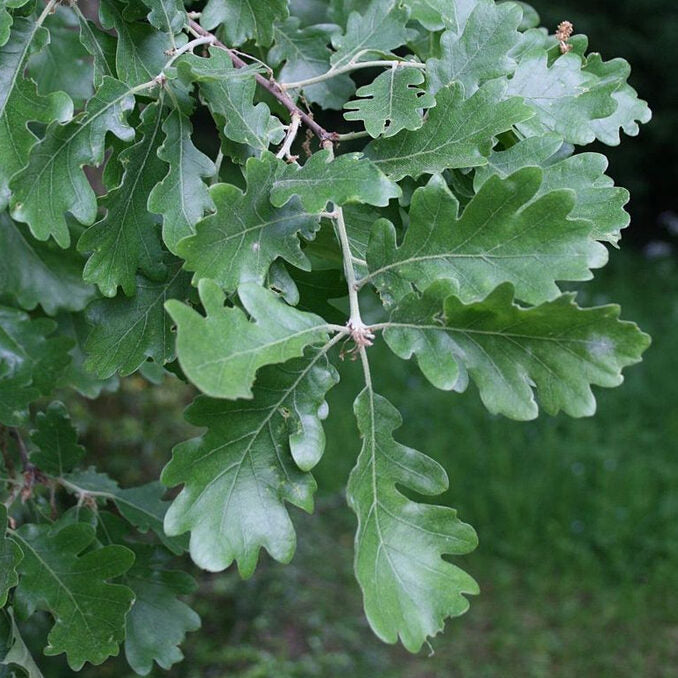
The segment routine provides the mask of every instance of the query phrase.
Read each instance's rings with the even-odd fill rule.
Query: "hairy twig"
[[[256,82],[273,96],[289,111],[292,116],[298,115],[303,123],[316,135],[321,142],[333,142],[337,140],[337,134],[327,130],[317,123],[312,117],[297,106],[276,80],[272,78],[268,79],[260,74],[255,74]],[[232,49],[228,47],[220,41],[211,33],[203,28],[195,20],[188,18],[189,26],[194,33],[203,37],[213,39],[213,44],[227,52],[233,64],[237,68],[247,67],[247,63]]]

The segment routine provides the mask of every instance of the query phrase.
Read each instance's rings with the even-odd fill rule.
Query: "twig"
[[[34,465],[30,461],[27,448],[22,438],[17,429],[13,428],[9,428],[10,434],[14,439],[17,444],[24,472]]]
[[[290,97],[274,79],[267,79],[257,72],[254,76],[258,84],[278,100],[292,115],[297,114],[305,125],[318,137],[321,143],[327,141],[332,142],[336,141],[337,134],[327,130],[313,120],[311,116],[300,109]],[[203,37],[210,37],[214,40],[213,44],[227,52],[233,64],[237,68],[247,67],[247,63],[234,51],[221,42],[211,33],[200,26],[197,22],[189,18],[189,28],[196,34]]]

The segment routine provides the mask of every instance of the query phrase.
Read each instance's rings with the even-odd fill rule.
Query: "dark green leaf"
[[[18,584],[17,566],[23,557],[22,551],[16,543],[6,537],[6,531],[8,524],[7,508],[4,504],[0,504],[0,608],[6,604],[9,592],[14,587]],[[0,661],[5,658],[0,655]]]
[[[201,17],[201,24],[209,30],[221,25],[226,42],[231,46],[238,46],[252,38],[256,44],[266,47],[270,45],[273,40],[273,28],[276,21],[285,19],[288,15],[288,0],[267,0],[263,2],[255,0],[208,0]]]
[[[31,461],[43,471],[51,475],[62,476],[69,471],[81,461],[85,454],[85,450],[81,445],[77,444],[78,432],[72,423],[65,405],[57,400],[50,404],[45,412],[38,413],[35,423],[37,428],[31,432],[31,440],[38,450],[31,453]]]

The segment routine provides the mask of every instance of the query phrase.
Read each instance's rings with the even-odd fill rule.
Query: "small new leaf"
[[[419,129],[423,124],[422,109],[430,108],[435,105],[435,98],[418,87],[424,82],[424,74],[418,69],[395,66],[377,77],[372,83],[357,90],[356,94],[364,99],[350,101],[343,106],[350,111],[344,114],[345,119],[351,121],[358,120],[363,121],[366,131],[374,138],[381,136],[390,137],[404,129],[413,130]]]
[[[395,643],[399,637],[408,651],[417,652],[426,640],[443,629],[445,618],[462,615],[470,606],[463,594],[478,594],[478,586],[470,576],[442,556],[467,554],[477,546],[474,529],[458,520],[455,509],[414,502],[399,491],[397,485],[428,496],[442,493],[449,487],[446,473],[440,465],[420,452],[397,443],[392,433],[403,424],[400,414],[386,399],[367,388],[355,400],[354,409],[363,442],[357,464],[350,476],[347,491],[348,502],[359,519],[355,542],[355,571],[362,590],[366,615],[373,630],[384,642]]]
[[[326,413],[325,394],[339,381],[336,372],[328,363],[324,351],[309,352],[308,357],[261,370],[251,402],[231,402],[200,397],[187,409],[186,418],[191,424],[209,427],[206,435],[181,444],[174,449],[173,458],[163,472],[162,480],[167,486],[185,485],[166,515],[165,528],[168,534],[177,535],[191,529],[190,550],[193,560],[208,571],[222,571],[236,559],[241,576],[248,577],[254,572],[260,548],[264,548],[278,561],[289,562],[295,549],[295,533],[284,503],[288,502],[308,512],[313,510],[313,494],[317,486],[312,476],[298,468],[310,469],[322,455],[325,441],[321,420]]]
[[[238,288],[238,295],[245,310],[255,321],[250,321],[244,311],[237,307],[224,307],[225,295],[218,285],[210,279],[202,279],[199,283],[199,294],[207,315],[202,317],[196,310],[175,300],[166,303],[166,308],[177,325],[177,351],[180,364],[186,375],[202,392],[216,398],[251,398],[253,394],[251,389],[257,370],[264,365],[281,363],[302,355],[305,347],[327,342],[328,327],[322,318],[296,310],[280,301],[275,294],[254,283],[245,283]]]
[[[339,205],[350,203],[364,203],[377,206],[386,206],[391,199],[400,197],[401,189],[396,183],[384,175],[372,161],[357,153],[349,153],[333,158],[329,151],[323,150],[312,155],[302,167],[292,163],[282,168],[273,184],[270,201],[277,207],[282,207],[294,196],[298,196],[304,208],[310,213],[319,213],[326,209],[329,202]]]

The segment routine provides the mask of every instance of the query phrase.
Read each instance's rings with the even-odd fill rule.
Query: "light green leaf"
[[[614,186],[614,181],[604,173],[609,165],[606,156],[594,153],[583,153],[562,159],[558,154],[562,146],[562,138],[557,134],[552,133],[543,136],[526,138],[506,151],[493,151],[486,166],[477,170],[473,181],[476,192],[488,178],[495,174],[504,178],[524,167],[540,165],[543,169],[543,183],[536,197],[564,188],[576,191],[576,204],[569,218],[576,219],[587,219],[593,223],[592,238],[616,245],[621,237],[621,230],[629,225],[630,217],[624,208],[629,200],[628,190]]]
[[[253,283],[245,283],[238,288],[238,294],[246,312],[254,319],[252,323],[239,307],[224,308],[225,295],[217,284],[208,278],[199,281],[200,298],[207,314],[204,318],[197,311],[175,300],[168,301],[165,306],[177,326],[177,351],[180,364],[186,375],[202,392],[216,398],[252,398],[252,387],[257,370],[264,365],[277,364],[302,355],[305,347],[327,341],[328,327],[320,317],[293,309],[279,300],[275,294]]]
[[[78,432],[72,423],[67,410],[63,403],[59,401],[52,401],[46,411],[38,413],[35,421],[36,429],[31,432],[31,440],[38,450],[31,453],[31,461],[44,472],[59,477],[70,471],[81,461],[85,454],[85,450],[81,445],[77,444]]]
[[[353,61],[360,61],[375,52],[380,53],[389,52],[405,44],[408,38],[408,31],[406,27],[409,12],[400,4],[399,0],[370,0],[363,13],[353,12],[349,15],[345,35],[333,35],[332,43],[336,51],[331,57],[332,68],[339,68]]]
[[[455,509],[414,502],[399,491],[398,486],[426,495],[440,494],[449,487],[445,469],[422,453],[395,442],[392,433],[403,424],[400,414],[386,399],[366,388],[355,401],[354,410],[363,440],[363,446],[356,466],[351,474],[347,490],[348,503],[359,518],[355,543],[355,571],[362,590],[366,615],[373,630],[385,642],[394,643],[400,638],[406,649],[417,652],[426,640],[443,629],[445,618],[462,615],[470,606],[463,594],[478,594],[478,586],[470,576],[449,561],[443,559],[443,555],[463,555],[473,550],[478,544],[474,529],[458,520]]]
[[[406,359],[416,354],[419,365],[429,380],[438,388],[463,390],[468,374],[476,384],[484,404],[493,413],[500,413],[518,420],[535,419],[538,415],[537,399],[546,412],[555,416],[561,410],[573,417],[592,416],[597,406],[590,386],[616,387],[623,382],[622,368],[639,362],[650,341],[633,323],[619,321],[620,308],[614,305],[584,310],[575,304],[573,295],[565,295],[534,308],[521,308],[514,303],[513,290],[510,284],[501,285],[484,300],[465,306],[454,294],[454,285],[444,279],[432,284],[422,297],[412,294],[405,298],[394,311],[384,338],[395,353]]]
[[[124,150],[119,156],[124,172],[121,184],[104,197],[100,205],[106,209],[106,216],[84,232],[78,242],[79,252],[91,252],[83,273],[84,280],[97,285],[104,296],[114,297],[119,285],[128,297],[135,292],[135,276],[138,270],[151,279],[162,279],[166,271],[164,263],[157,217],[150,213],[147,207],[150,192],[164,177],[165,165],[158,157],[158,150],[161,144],[162,106],[161,102],[147,105],[142,114],[139,128],[140,138],[134,145]]]
[[[31,77],[38,83],[38,88],[41,94],[56,92],[66,92],[74,102],[76,108],[81,109],[93,93],[93,66],[87,50],[79,40],[75,39],[76,32],[74,30],[78,25],[78,18],[73,12],[65,7],[59,7],[56,13],[46,18],[43,25],[49,30],[49,41],[44,49],[30,57],[28,64]]]
[[[185,539],[167,536],[163,528],[163,522],[169,503],[162,499],[167,489],[158,481],[132,488],[121,489],[115,481],[105,474],[96,472],[94,467],[86,470],[66,475],[63,480],[65,487],[79,495],[88,494],[93,497],[108,501],[113,501],[124,518],[144,534],[151,529],[164,545],[175,554],[181,554],[185,549]]]
[[[149,358],[162,365],[175,359],[175,339],[163,305],[170,299],[187,300],[191,294],[190,276],[182,270],[179,261],[169,265],[166,280],[153,283],[142,276],[136,278],[136,294],[129,298],[122,295],[109,299],[96,301],[87,308],[87,316],[92,328],[85,345],[87,356],[85,366],[100,377],[105,379],[117,373],[126,376],[135,372]]]
[[[6,533],[8,522],[7,507],[0,503],[0,607],[4,607],[7,601],[9,591],[18,584],[17,566],[23,557],[22,551],[16,543],[6,537]]]
[[[550,67],[547,52],[541,48],[535,48],[523,55],[509,84],[508,95],[520,96],[535,112],[535,117],[517,124],[518,129],[526,136],[541,135],[550,131],[558,132],[566,142],[578,145],[589,144],[598,138],[598,131],[606,126],[600,121],[614,115],[618,105],[612,95],[621,85],[616,78],[605,79],[583,69],[582,57],[573,51],[560,56]],[[612,125],[618,134],[618,124]]]
[[[95,528],[84,523],[50,525],[27,524],[20,527],[13,536],[25,555],[19,566],[21,577],[16,593],[24,610],[30,614],[36,609],[48,611],[54,619],[54,625],[48,636],[48,644],[44,651],[49,656],[66,653],[69,666],[77,671],[87,662],[99,664],[118,653],[118,645],[124,638],[125,616],[131,606],[134,596],[130,588],[106,581],[127,572],[134,560],[133,553],[122,546],[109,546],[79,555],[91,545],[95,537]]]
[[[10,11],[12,9],[21,7],[27,4],[31,0],[0,0],[0,47],[6,44],[10,36],[10,32],[13,24],[13,17]]]
[[[415,191],[410,210],[410,224],[401,246],[397,248],[395,230],[387,220],[378,222],[372,235],[368,252],[369,278],[375,282],[387,302],[395,301],[411,289],[409,282],[423,290],[438,278],[449,278],[456,281],[461,299],[466,302],[482,299],[503,281],[515,284],[517,299],[533,304],[553,299],[561,293],[555,281],[574,281],[591,279],[591,269],[603,266],[607,260],[607,248],[591,239],[591,222],[583,220],[572,220],[569,216],[575,204],[575,192],[566,190],[552,191],[536,199],[542,184],[542,169],[529,166],[504,179],[494,176],[485,183],[459,217],[459,203],[440,176],[434,176],[428,185]]]
[[[152,212],[163,216],[162,238],[169,250],[176,254],[178,241],[195,232],[195,225],[207,211],[215,208],[203,179],[214,176],[216,168],[213,162],[204,154],[195,147],[191,139],[192,127],[189,117],[176,108],[167,117],[162,125],[165,139],[158,151],[158,157],[169,165],[169,170],[164,179],[153,188],[148,199],[148,209]]]
[[[296,82],[325,74],[330,68],[330,59],[331,53],[329,46],[332,36],[339,32],[340,28],[333,24],[312,25],[299,30],[299,20],[295,15],[283,23],[274,25],[275,42],[268,55],[270,65],[277,66],[284,62],[277,80],[282,83]],[[325,109],[340,109],[355,91],[355,84],[348,74],[342,74],[327,80],[303,88],[304,96],[309,102],[318,104]]]
[[[95,294],[95,288],[82,280],[84,260],[74,247],[64,251],[53,243],[45,243],[35,240],[24,227],[12,221],[6,213],[0,213],[0,250],[3,254],[0,260],[0,299],[8,299],[26,310],[34,310],[39,304],[48,315],[54,315],[61,310],[79,311],[83,309]]]
[[[226,42],[230,46],[240,46],[249,39],[253,39],[256,44],[267,47],[273,42],[273,29],[275,21],[287,19],[289,13],[288,6],[288,0],[269,0],[262,2],[255,0],[208,0],[207,4],[202,12],[201,23],[206,29],[210,30],[220,25]]]
[[[9,41],[0,48],[0,212],[6,208],[10,198],[9,182],[12,177],[27,164],[30,150],[38,139],[29,129],[27,123],[33,121],[46,124],[55,120],[63,122],[69,119],[73,112],[72,102],[66,94],[58,93],[42,96],[38,94],[35,83],[25,78],[24,73],[30,56],[40,52],[49,41],[49,34],[46,29],[39,27],[33,19],[17,18],[14,23]]]
[[[598,77],[602,83],[614,83],[615,87],[611,96],[617,104],[617,108],[612,115],[601,119],[595,119],[590,123],[597,139],[610,146],[618,146],[621,142],[620,129],[630,136],[637,136],[640,130],[639,123],[648,123],[652,117],[652,113],[647,103],[639,98],[637,93],[627,82],[631,69],[628,63],[623,59],[615,59],[603,63],[601,55],[595,53],[588,56],[583,71]]]
[[[192,425],[209,427],[206,435],[181,444],[174,449],[173,458],[163,472],[162,481],[169,486],[183,484],[184,488],[175,500],[165,519],[166,533],[176,535],[191,529],[190,551],[192,559],[201,567],[210,571],[222,571],[236,559],[241,576],[248,577],[255,571],[260,548],[264,547],[272,557],[281,562],[289,562],[295,549],[295,533],[284,503],[288,502],[308,512],[313,511],[313,494],[317,486],[311,474],[298,470],[297,465],[308,470],[318,461],[323,452],[325,440],[321,422],[327,412],[324,395],[338,382],[338,376],[325,357],[326,351],[309,352],[308,357],[261,371],[250,402],[231,402],[200,397],[187,409],[186,418]]]
[[[475,167],[485,165],[496,135],[511,129],[513,125],[530,118],[534,113],[516,97],[506,98],[506,83],[498,79],[484,85],[470,98],[466,99],[462,85],[453,84],[440,90],[436,95],[437,106],[431,110],[423,127],[416,131],[404,131],[392,138],[375,140],[366,148],[366,154],[373,159],[377,166],[394,180],[399,180],[406,176],[418,177],[422,174],[432,174],[448,169]]]
[[[54,388],[70,360],[68,352],[72,345],[71,340],[62,336],[52,336],[56,328],[56,322],[45,318],[31,320],[27,314],[15,309],[0,306],[0,423],[10,426],[23,425],[27,415],[27,405],[41,395],[48,395]]]
[[[14,194],[12,202],[12,214],[15,219],[28,224],[34,236],[40,240],[47,240],[51,235],[61,247],[68,247],[71,239],[64,213],[69,212],[81,223],[87,225],[94,222],[97,212],[96,196],[82,168],[84,165],[97,166],[103,163],[106,133],[111,132],[123,141],[132,141],[135,132],[125,121],[125,114],[134,106],[134,98],[124,84],[111,78],[104,78],[102,86],[88,103],[85,111],[66,125],[52,123],[47,129],[45,135],[31,150],[28,166],[16,175],[10,184]]]
[[[437,31],[448,28],[458,34],[462,32],[470,15],[477,4],[479,0],[404,0],[404,4],[411,9],[411,18],[418,21],[429,31]]]
[[[463,84],[466,96],[470,96],[486,81],[512,74],[517,64],[508,54],[521,39],[518,30],[522,17],[522,10],[514,2],[498,5],[492,0],[479,0],[468,19],[463,32],[446,31],[441,38],[441,58],[428,59],[427,64],[427,72],[430,85],[430,91],[434,93],[454,82]]]
[[[93,23],[89,21],[79,12],[78,17],[80,28],[80,40],[85,49],[93,56],[94,80],[94,84],[97,88],[102,84],[104,76],[116,77],[116,71],[115,62],[117,39],[113,36],[101,30]]]
[[[365,203],[377,206],[387,206],[390,199],[397,198],[402,194],[400,188],[382,173],[374,163],[359,153],[349,153],[333,158],[329,151],[323,150],[312,155],[301,168],[295,164],[288,165],[280,171],[271,191],[271,202],[278,207],[282,207],[294,196],[298,196],[305,209],[313,213],[320,213],[326,208],[329,201],[339,206],[348,203]]]
[[[196,235],[185,239],[178,245],[178,253],[186,262],[185,268],[196,272],[194,279],[211,278],[227,291],[234,291],[241,282],[264,283],[271,264],[280,257],[298,268],[309,270],[310,264],[300,247],[299,235],[311,240],[319,226],[319,216],[306,213],[297,199],[283,208],[274,208],[270,201],[270,194],[277,175],[285,169],[286,163],[266,151],[261,157],[248,159],[245,171],[247,186],[246,193],[231,184],[215,184],[209,193],[217,210],[196,225]]]
[[[148,15],[148,19],[151,24],[158,29],[167,33],[174,35],[181,32],[187,21],[186,12],[184,8],[183,0],[141,0],[151,10]]]
[[[135,601],[127,617],[126,624],[125,654],[128,662],[134,671],[141,675],[149,675],[155,662],[166,671],[174,664],[183,660],[183,655],[178,646],[182,643],[187,632],[195,631],[201,627],[200,617],[186,604],[181,601],[178,596],[193,593],[197,588],[197,582],[186,572],[169,569],[165,558],[149,547],[134,545],[136,561],[122,581],[135,592]]]
[[[430,108],[435,105],[435,98],[418,87],[424,82],[424,74],[417,69],[395,66],[380,75],[369,85],[360,88],[355,94],[365,99],[351,101],[343,106],[350,111],[344,114],[346,120],[363,120],[367,132],[374,138],[381,136],[390,137],[404,129],[413,130],[419,129],[423,124],[422,109]]]
[[[209,48],[210,58],[203,58],[192,54],[183,56],[177,63],[178,72],[183,79],[200,82],[200,93],[213,114],[219,116],[225,120],[223,131],[226,137],[238,143],[248,145],[260,152],[268,149],[269,145],[279,143],[285,135],[281,122],[271,114],[269,107],[263,102],[253,105],[254,97],[257,85],[253,76],[260,71],[258,65],[235,69],[226,51],[216,48]]]

